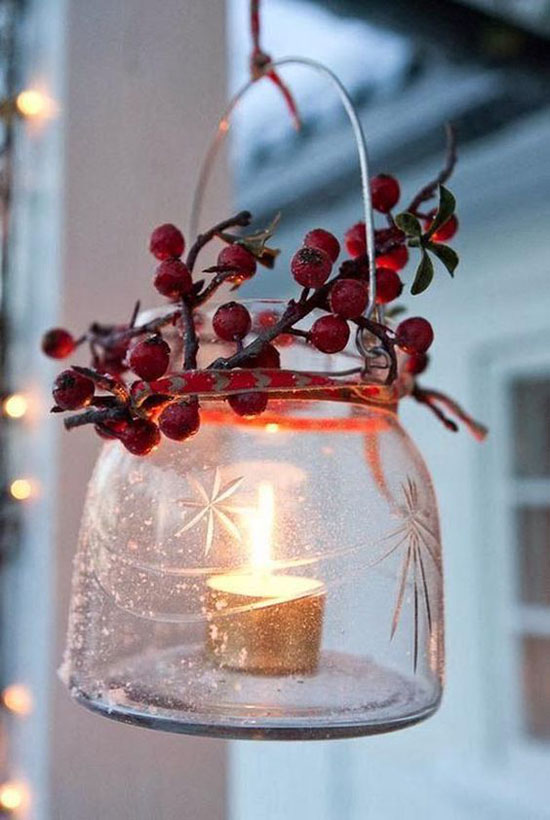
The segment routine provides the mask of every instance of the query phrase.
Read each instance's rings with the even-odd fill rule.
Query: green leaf
[[[398,304],[385,309],[385,317],[388,319],[393,319],[403,314],[406,310],[406,305]]]
[[[420,237],[422,233],[421,225],[418,219],[412,214],[407,212],[399,213],[395,218],[395,222],[400,229],[408,236],[413,236]]]
[[[456,205],[456,201],[454,196],[445,186],[441,185],[439,187],[439,193],[440,197],[438,210],[432,223],[426,235],[428,239],[452,216],[455,211]]]
[[[425,291],[429,286],[433,278],[434,270],[432,262],[429,256],[426,252],[423,252],[421,260],[416,272],[414,281],[411,290],[412,295],[417,295]]]
[[[458,255],[450,246],[443,244],[430,242],[426,246],[444,265],[452,278],[454,276],[454,272],[458,265],[459,261]]]

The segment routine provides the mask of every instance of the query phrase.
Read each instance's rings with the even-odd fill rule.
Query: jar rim
[[[276,402],[288,408],[298,402],[338,402],[356,406],[383,408],[395,414],[399,399],[409,392],[410,386],[406,377],[402,375],[390,385],[364,372],[364,359],[350,348],[329,357],[311,347],[302,337],[297,336],[287,339],[288,346],[278,346],[283,358],[280,368],[212,367],[212,362],[204,369],[170,372],[155,382],[138,382],[132,390],[134,398],[140,404],[154,394],[172,397],[198,396],[214,423],[228,423],[228,418],[220,409],[219,402],[239,393],[266,393],[273,407]],[[238,301],[251,311],[254,323],[263,310],[286,308],[287,300],[274,298],[251,298]],[[204,321],[197,328],[202,344],[223,349],[223,344],[208,327]],[[156,307],[142,313],[142,318],[148,321],[174,309],[171,304]],[[212,301],[200,312],[206,317],[210,317],[220,303]],[[283,421],[278,413],[269,423],[287,425],[289,413],[285,412]],[[296,369],[290,355],[303,356],[304,360]],[[214,361],[233,355],[226,351],[220,355],[213,354]],[[266,424],[266,410],[259,416],[261,427]],[[250,419],[244,419],[244,423],[250,424]]]

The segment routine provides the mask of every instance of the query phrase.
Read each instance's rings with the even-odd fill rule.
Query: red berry
[[[371,192],[373,208],[382,213],[388,213],[398,202],[400,195],[400,187],[398,182],[393,176],[381,174],[371,179]]]
[[[342,279],[335,282],[332,287],[329,299],[331,309],[334,313],[347,319],[358,317],[363,313],[367,305],[368,299],[368,288],[366,284],[358,280],[350,279]]]
[[[172,224],[167,223],[157,227],[151,234],[149,247],[150,251],[158,260],[162,261],[170,258],[179,257],[183,254],[185,246],[184,238],[180,230]]]
[[[149,381],[153,381],[163,376],[168,367],[170,358],[170,347],[161,336],[155,335],[138,342],[130,349],[129,360],[130,368],[142,379]]]
[[[282,315],[272,310],[264,310],[257,314],[255,324],[255,328],[259,331],[273,327],[280,319]],[[294,338],[291,334],[285,333],[281,333],[273,340],[273,344],[279,347],[286,347],[292,345],[294,342]]]
[[[93,427],[100,437],[105,439],[110,440],[119,438],[126,428],[128,423],[126,420],[112,419],[108,419],[100,423],[96,423]]]
[[[252,253],[243,246],[238,244],[233,244],[223,248],[218,255],[216,264],[220,267],[229,267],[235,269],[235,278],[238,280],[247,279],[251,277],[255,274],[257,265],[256,260]]]
[[[181,260],[169,258],[162,262],[157,268],[154,277],[154,287],[164,296],[171,299],[177,299],[182,296],[188,294],[192,287],[192,280],[191,275],[187,267]]]
[[[381,267],[390,268],[396,271],[403,269],[406,265],[408,261],[409,255],[407,247],[404,245],[400,245],[385,253],[376,257],[377,264]]]
[[[310,332],[310,339],[314,346],[319,350],[326,353],[335,353],[344,349],[349,339],[350,332],[348,324],[346,320],[339,316],[330,314],[321,317],[316,320],[313,325]]]
[[[426,352],[432,343],[434,336],[431,324],[423,318],[419,317],[412,317],[401,322],[396,329],[396,340],[398,345],[406,352],[410,354],[421,354]]]
[[[249,357],[244,365],[247,368],[261,368],[276,369],[280,368],[280,355],[278,350],[271,343],[266,343],[260,352],[254,356]]]
[[[214,315],[212,322],[215,333],[221,339],[225,341],[231,341],[243,339],[247,335],[251,328],[251,317],[245,306],[235,302],[228,302],[218,308]]]
[[[288,347],[294,344],[295,338],[292,334],[286,333],[280,333],[274,340],[274,344],[279,347],[283,348]]]
[[[167,405],[162,411],[159,418],[159,426],[162,433],[169,438],[178,441],[182,441],[191,437],[196,434],[200,426],[200,419],[198,401],[187,402],[181,401]]]
[[[42,339],[42,349],[45,354],[51,358],[60,359],[68,357],[74,350],[76,346],[73,336],[69,332],[64,329],[58,328],[49,330],[45,333]]]
[[[146,455],[159,445],[160,439],[160,432],[156,424],[151,421],[144,419],[137,419],[129,423],[125,429],[120,435],[120,439],[126,448],[134,455]]]
[[[64,370],[55,380],[53,390],[53,396],[57,405],[64,410],[75,410],[87,406],[90,402],[94,395],[95,385],[91,380],[75,371],[71,370]]]
[[[256,320],[255,324],[258,329],[267,329],[273,327],[279,320],[282,315],[273,310],[263,310],[256,315]]]
[[[250,418],[258,415],[265,411],[268,403],[268,394],[260,392],[247,392],[233,395],[228,398],[228,403],[237,415]]]
[[[414,375],[418,375],[425,371],[429,363],[429,356],[424,353],[415,353],[410,355],[405,364],[405,371]]]
[[[453,238],[457,231],[459,226],[458,218],[454,214],[436,230],[432,236],[432,240],[436,242],[446,242]],[[427,232],[430,228],[437,211],[433,209],[429,214],[429,218],[425,220],[424,227]]]
[[[291,261],[291,272],[297,282],[304,287],[311,288],[317,288],[323,285],[330,275],[332,267],[331,259],[325,251],[312,247],[302,247],[296,252]]]
[[[338,239],[332,233],[320,228],[308,232],[304,239],[304,246],[324,251],[329,257],[333,263],[337,260],[340,252],[340,245]]]
[[[345,242],[347,251],[352,258],[356,258],[360,256],[364,256],[367,252],[366,233],[365,222],[358,222],[349,229],[348,230],[345,235]]]
[[[399,297],[403,289],[403,285],[396,271],[390,268],[381,267],[377,267],[376,272],[376,304],[386,304]]]

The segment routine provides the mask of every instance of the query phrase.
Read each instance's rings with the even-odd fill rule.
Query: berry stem
[[[124,342],[145,334],[156,333],[167,325],[174,324],[180,319],[184,320],[182,307],[178,309],[140,325],[135,324],[140,305],[137,301],[128,327],[122,330],[95,322],[91,324],[87,332],[76,340],[75,347],[88,340],[94,353],[96,346],[106,350]],[[236,227],[245,227],[249,225],[252,217],[249,211],[242,211],[220,222],[204,233],[199,235],[188,253],[187,264],[191,271],[202,248],[216,236],[227,228]],[[198,294],[189,300],[187,309],[191,309],[206,302],[226,279],[233,273],[229,271],[223,276],[217,276]],[[193,342],[190,355],[193,355]],[[193,338],[193,332],[190,333],[189,338]]]
[[[194,243],[189,250],[186,260],[186,264],[190,272],[192,272],[197,258],[202,248],[212,240],[215,236],[229,228],[236,227],[247,227],[250,223],[253,215],[248,211],[244,210],[231,217],[217,224],[204,233],[198,235]]]
[[[194,322],[192,306],[186,297],[183,297],[181,301],[181,316],[182,338],[184,349],[184,357],[183,370],[192,370],[197,368],[197,355],[199,348],[199,343]]]
[[[135,304],[132,313],[129,324],[129,328],[134,328],[141,305],[141,303],[139,299],[138,299]]]
[[[436,405],[431,394],[415,385],[413,389],[412,396],[420,403],[424,404],[444,425],[447,429],[453,432],[458,432],[458,426],[454,421],[444,414],[442,410]]]
[[[227,270],[217,272],[205,288],[194,298],[194,306],[197,307],[203,304],[214,295],[218,288],[222,285],[229,279],[234,278],[236,269],[232,268]],[[204,272],[209,272],[208,270]]]
[[[472,435],[479,441],[483,441],[488,434],[488,429],[483,425],[467,413],[459,404],[442,392],[429,388],[421,388],[419,385],[415,384],[411,395],[418,401],[428,406],[441,420],[446,419],[443,423],[450,429],[457,429],[456,424],[446,417],[436,405],[436,403],[442,404],[448,411],[455,415],[458,419],[464,423]],[[449,426],[448,421],[455,427]]]
[[[419,218],[418,208],[424,202],[434,197],[437,191],[439,185],[444,184],[452,174],[457,160],[456,135],[456,131],[454,127],[451,123],[446,123],[446,160],[443,168],[434,180],[429,183],[420,190],[413,199],[406,210]]]
[[[121,382],[116,380],[105,374],[99,373],[93,369],[74,365],[72,368],[75,372],[91,380],[100,389],[112,393],[119,403],[127,403],[129,396],[126,386]]]
[[[67,431],[87,424],[102,423],[111,420],[120,420],[129,418],[127,407],[118,407],[114,408],[90,409],[78,414],[70,416],[64,419],[64,425]]]
[[[241,367],[249,358],[259,354],[265,344],[272,341],[282,333],[293,332],[293,325],[304,318],[315,309],[319,308],[329,310],[327,300],[333,285],[336,281],[349,275],[346,270],[341,268],[338,274],[321,286],[313,291],[310,296],[304,299],[305,289],[299,301],[290,300],[285,310],[278,321],[270,327],[261,332],[255,339],[240,351],[226,358],[218,358],[210,365],[208,369],[230,369],[234,367]]]

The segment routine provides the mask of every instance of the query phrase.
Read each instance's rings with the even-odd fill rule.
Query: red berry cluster
[[[197,370],[199,308],[226,282],[235,289],[256,274],[258,263],[271,267],[278,252],[266,246],[274,226],[249,236],[228,233],[228,229],[248,226],[252,215],[244,211],[199,235],[183,259],[186,245],[182,232],[172,224],[162,224],[151,233],[149,249],[158,262],[152,281],[157,292],[174,304],[171,311],[138,327],[134,317],[126,325],[104,326],[94,322],[86,333],[77,339],[61,327],[46,332],[42,342],[43,351],[52,358],[65,359],[86,341],[90,346],[92,367],[64,370],[54,382],[55,411],[82,411],[81,415],[65,423],[69,427],[91,422],[102,439],[118,439],[132,454],[145,455],[159,445],[162,436],[181,442],[196,434],[201,426],[199,398],[170,395],[170,379],[155,385],[173,366],[173,353],[161,330],[168,326],[179,329],[184,349],[183,370]],[[253,318],[245,306],[234,300],[220,305],[212,316],[212,329],[227,353],[208,366],[215,370],[237,368],[271,370],[281,368],[281,349],[299,340],[328,355],[342,352],[356,331],[370,333],[388,357],[387,383],[398,377],[396,347],[406,354],[403,369],[413,377],[425,370],[434,333],[429,322],[421,317],[406,318],[395,329],[383,323],[382,307],[392,303],[402,294],[403,284],[400,274],[408,262],[408,247],[419,247],[423,255],[439,252],[452,265],[451,249],[443,253],[439,244],[453,237],[458,227],[452,194],[442,190],[439,210],[421,214],[417,204],[434,194],[423,188],[407,212],[394,217],[392,211],[400,199],[400,183],[392,176],[380,175],[371,180],[373,208],[384,217],[388,225],[375,230],[376,270],[369,270],[365,225],[359,221],[345,233],[345,248],[350,257],[337,263],[342,249],[336,235],[320,227],[308,232],[292,259],[289,270],[303,292],[280,313],[268,309]],[[269,393],[259,387],[226,398],[234,413],[247,418],[261,414],[268,405]],[[216,237],[224,242],[215,266],[204,271],[214,275],[207,283],[193,280],[193,268],[201,248]],[[365,315],[374,276],[376,280],[376,302],[379,313],[373,318]],[[142,390],[141,381],[148,382],[147,399],[138,406],[133,397]],[[314,319],[307,330],[303,326],[309,316]]]
[[[117,410],[116,399],[96,395],[96,388],[108,391],[123,383],[122,376],[128,369],[140,380],[154,382],[166,374],[171,360],[171,349],[158,328],[134,328],[132,324],[105,328],[95,323],[81,339],[77,340],[66,330],[58,328],[49,331],[43,336],[42,347],[47,356],[59,359],[69,357],[84,340],[90,342],[94,370],[74,369],[63,371],[55,380],[53,391],[56,411],[82,410],[91,406],[117,411],[93,423],[98,435],[106,439],[119,439],[131,453],[144,456],[158,446],[162,435],[177,441],[183,441],[198,432],[200,425],[199,401],[192,397],[186,400],[165,401],[157,406],[155,402],[146,414],[137,416],[130,407]],[[153,285],[161,295],[174,302],[188,301],[188,308],[192,311],[196,304],[192,297],[193,281],[190,265],[181,258],[185,250],[185,239],[180,230],[172,224],[162,224],[153,231],[149,244],[150,251],[159,262],[153,277]],[[237,240],[222,249],[218,255],[216,269],[222,280],[236,285],[256,274],[256,256]],[[213,319],[214,329],[219,338],[228,342],[240,342],[250,331],[252,322],[248,309],[235,302],[230,302],[218,308]],[[229,397],[228,403],[239,415],[254,416],[267,407],[267,394],[252,392]],[[279,351],[268,342],[247,363],[247,367],[280,367]],[[247,224],[250,218],[246,211],[246,217],[242,224]],[[182,310],[176,312],[181,318]]]

